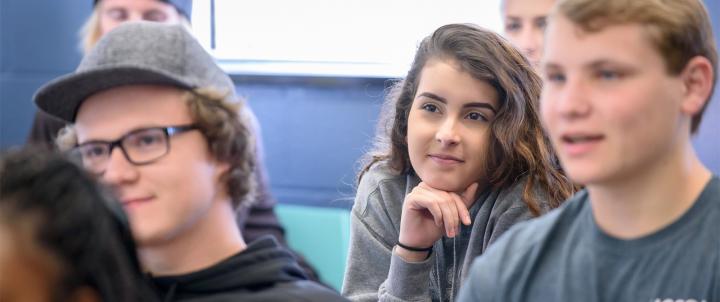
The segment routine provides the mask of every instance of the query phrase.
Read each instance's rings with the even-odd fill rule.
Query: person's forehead
[[[546,16],[550,11],[552,7],[555,3],[555,0],[503,0],[503,14],[510,17],[525,17]]]
[[[546,33],[544,60],[547,63],[559,62],[613,60],[632,62],[641,62],[650,61],[660,55],[651,41],[646,28],[640,24],[632,23],[607,25],[595,31],[586,31],[582,27],[563,16],[552,18]]]
[[[169,114],[178,110],[184,107],[184,101],[185,91],[177,87],[162,85],[124,85],[100,91],[88,96],[80,105],[78,109],[78,119],[82,115],[84,111],[108,111],[117,110],[117,114],[130,115],[146,114],[151,116]]]
[[[156,0],[101,0],[100,3],[105,4],[118,4],[123,5],[144,4],[148,4],[155,5],[155,4],[172,6],[173,5],[169,3],[164,1]]]
[[[78,133],[78,138],[83,139],[89,137],[99,140],[101,135],[103,139],[111,138],[106,136],[119,136],[127,132],[138,128],[147,127],[164,126],[187,123],[191,121],[188,107],[185,101],[185,92],[178,88],[167,86],[132,85],[119,87],[97,93],[89,97],[80,105],[75,123],[75,127]]]
[[[161,9],[166,10],[173,9],[174,11],[175,7],[172,4],[157,0],[102,0],[101,3],[104,7],[111,7],[115,8],[119,7],[129,9]]]
[[[474,77],[467,71],[461,68],[455,59],[443,59],[433,58],[426,63],[421,72],[422,74],[418,83],[418,90],[416,94],[426,91],[442,93],[445,96],[456,96],[461,98],[450,98],[449,100],[455,102],[460,101],[464,102],[471,101],[485,101],[497,106],[498,98],[496,89],[486,81]]]

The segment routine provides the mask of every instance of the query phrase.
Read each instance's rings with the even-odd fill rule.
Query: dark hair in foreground
[[[430,58],[455,62],[463,71],[495,88],[498,94],[500,105],[495,119],[492,123],[488,153],[485,159],[489,184],[496,190],[508,187],[526,175],[528,180],[524,189],[523,199],[533,214],[538,215],[542,212],[537,189],[547,192],[549,206],[553,209],[573,193],[574,188],[570,181],[560,172],[554,152],[542,128],[538,115],[538,103],[541,90],[541,80],[525,57],[505,39],[490,31],[471,24],[450,24],[441,27],[421,42],[407,76],[393,87],[388,96],[379,123],[375,149],[366,155],[364,168],[360,173],[358,179],[374,164],[385,160],[396,173],[414,173],[409,158],[406,140],[409,114],[420,80],[421,72]]]
[[[60,155],[38,150],[27,149],[4,152],[0,156],[0,226],[17,233],[19,225],[30,224],[32,241],[59,262],[59,279],[52,293],[54,301],[65,301],[78,288],[87,287],[95,291],[101,301],[145,301],[155,299],[144,282],[127,222],[118,203],[111,198],[80,168]]]

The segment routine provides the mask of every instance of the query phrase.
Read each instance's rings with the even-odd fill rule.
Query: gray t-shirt
[[[677,220],[663,229],[644,237],[632,240],[621,240],[608,235],[598,228],[594,220],[586,191],[577,194],[561,208],[533,221],[517,225],[509,231],[481,257],[475,260],[470,270],[470,275],[461,291],[458,301],[576,301],[703,302],[720,301],[720,180],[715,175],[690,209]]]
[[[452,301],[457,293],[461,281],[475,256],[479,255],[513,224],[533,217],[522,197],[525,182],[524,178],[508,188],[498,191],[487,190],[479,195],[478,199],[469,210],[473,223],[469,226],[461,225],[460,234],[454,238],[443,237],[434,244],[432,256],[424,262],[409,263],[391,252],[399,236],[400,220],[405,196],[421,181],[413,174],[396,175],[389,170],[385,164],[377,163],[365,174],[360,182],[352,211],[351,236],[348,260],[342,294],[353,301]],[[546,198],[539,197],[542,208],[547,209]]]

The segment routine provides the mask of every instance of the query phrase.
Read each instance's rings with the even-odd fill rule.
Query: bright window
[[[249,1],[227,0],[214,0],[214,37],[213,41],[211,0],[194,2],[193,25],[195,33],[211,51],[228,72],[236,74],[342,76],[357,77],[401,77],[407,71],[419,41],[443,24],[461,22],[475,23],[498,32],[502,29],[499,0],[447,0],[443,1],[417,0],[308,0],[297,1],[279,0]]]

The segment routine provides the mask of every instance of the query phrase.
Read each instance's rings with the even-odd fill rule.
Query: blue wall
[[[369,146],[381,101],[385,83],[381,80],[358,79],[237,77],[238,91],[247,97],[263,128],[266,163],[270,176],[274,196],[283,203],[294,203],[341,207],[349,207],[353,192],[353,185],[357,160]],[[32,95],[39,86],[56,76],[72,71],[80,59],[77,43],[77,31],[91,11],[91,0],[68,1],[46,0],[0,0],[0,149],[22,144],[25,140],[34,112],[34,106],[31,100]],[[720,89],[709,107],[699,134],[694,140],[700,157],[716,173],[720,173],[720,139],[716,136],[720,126]],[[720,41],[720,1],[707,1]]]
[[[374,128],[382,102],[384,81],[378,80],[325,79],[291,79],[278,83],[277,79],[236,79],[238,91],[246,96],[262,127],[266,164],[270,175],[273,194],[280,202],[350,207],[354,193],[354,181],[357,161],[367,149],[374,134]]]
[[[80,53],[77,47],[77,32],[83,21],[89,14],[92,1],[12,0],[0,0],[0,149],[23,143],[30,127],[35,108],[31,100],[34,91],[44,83],[60,75],[73,70],[80,60]],[[66,5],[71,2],[76,5]],[[83,2],[87,5],[78,5]]]

